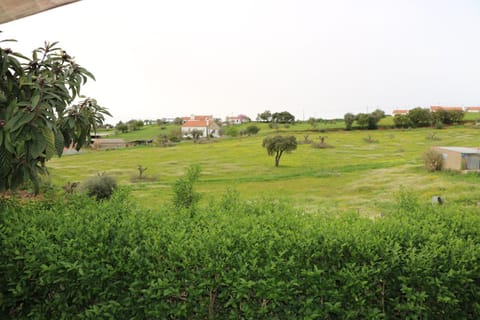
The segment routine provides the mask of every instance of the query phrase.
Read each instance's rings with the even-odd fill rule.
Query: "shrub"
[[[443,129],[444,127],[444,123],[442,121],[438,120],[436,121],[435,122],[435,129]]]
[[[369,135],[369,136],[363,139],[366,143],[377,143],[380,142],[376,139],[375,139]]]
[[[429,171],[433,172],[434,171],[438,171],[442,169],[443,162],[443,158],[442,154],[432,149],[430,149],[424,153],[423,157],[425,168]]]
[[[93,197],[98,200],[109,199],[117,188],[117,182],[115,178],[111,176],[104,174],[99,174],[96,176],[92,177],[87,180],[82,184],[82,188],[89,197]]]
[[[260,130],[259,126],[251,125],[247,127],[245,131],[247,135],[256,135]]]
[[[434,141],[438,141],[443,140],[440,137],[436,136],[436,133],[432,132],[430,133],[426,136],[427,141],[428,140]]]
[[[196,165],[191,165],[185,175],[185,176],[179,179],[174,183],[173,188],[174,197],[173,198],[173,205],[178,209],[191,209],[193,213],[193,210],[200,199],[200,195],[194,191],[194,185],[198,180],[201,171],[200,166]]]
[[[333,146],[327,143],[317,142],[319,143],[313,143],[311,144],[312,148],[320,149],[333,148]]]
[[[237,127],[230,125],[232,126],[229,126],[225,127],[224,132],[225,135],[232,137],[237,137],[239,135],[239,131]]]
[[[98,202],[83,195],[72,195],[68,202],[58,201],[46,205],[41,202],[16,203],[11,199],[0,199],[0,206],[3,210],[0,216],[0,319],[312,319],[478,319],[480,315],[480,285],[478,278],[480,271],[480,217],[477,209],[419,206],[408,192],[400,195],[398,209],[380,219],[363,218],[353,213],[341,213],[333,215],[305,214],[280,201],[243,201],[232,190],[207,209],[197,210],[194,219],[165,207],[145,213],[128,201],[128,193],[120,188],[109,201]]]

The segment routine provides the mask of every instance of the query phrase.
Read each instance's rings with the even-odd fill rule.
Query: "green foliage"
[[[317,129],[318,124],[317,119],[313,118],[315,117],[310,117],[307,121],[308,125],[309,123],[311,127],[315,129],[316,127]]]
[[[354,122],[355,120],[355,115],[351,113],[347,113],[344,115],[345,127],[346,125],[346,130],[351,130]]]
[[[431,125],[432,120],[432,116],[429,109],[417,107],[413,109],[409,110],[408,115],[409,120],[413,127],[427,127]]]
[[[75,62],[71,56],[61,49],[57,47],[57,43],[45,43],[44,47],[34,50],[31,59],[0,46],[0,191],[15,189],[27,181],[32,181],[36,194],[39,190],[39,175],[46,173],[45,164],[55,154],[60,156],[63,152],[63,148],[73,146],[78,150],[90,140],[90,131],[103,124],[104,116],[109,114],[106,109],[98,106],[94,99],[87,99],[75,105],[71,105],[80,93],[81,86],[93,75]]]
[[[430,149],[423,154],[424,165],[426,170],[429,171],[438,171],[442,169],[443,161],[443,157],[441,153],[436,151],[432,149]]]
[[[257,121],[270,122],[272,119],[272,113],[268,110],[265,111],[257,115]]]
[[[129,126],[121,121],[117,123],[115,127],[116,130],[122,133],[127,133],[129,129]]]
[[[228,125],[230,126],[225,127],[224,132],[225,135],[232,137],[237,137],[239,135],[239,131],[237,127],[233,125]]]
[[[197,142],[201,136],[202,136],[204,132],[202,130],[196,129],[194,129],[190,131],[190,133],[195,143],[196,142]]]
[[[136,131],[141,129],[144,125],[144,121],[140,120],[132,119],[133,120],[129,120],[126,124],[128,128],[129,131]]]
[[[376,110],[376,111],[366,114],[364,113],[360,113],[355,116],[355,119],[359,127],[368,129],[369,130],[374,130],[378,128],[378,122],[385,116],[384,112],[380,110]]]
[[[369,136],[368,136],[362,139],[367,143],[379,143],[379,141],[371,136],[370,134]]]
[[[272,116],[271,121],[277,123],[285,123],[283,124],[290,123],[290,124],[293,123],[295,121],[295,117],[290,113],[286,111],[282,111],[284,112],[276,112],[272,114]]]
[[[431,113],[433,123],[440,123],[448,125],[457,123],[461,123],[464,117],[464,112],[459,110],[437,110],[437,111]]]
[[[256,135],[260,130],[259,126],[251,125],[249,126],[245,129],[247,135]]]
[[[263,141],[262,146],[266,148],[269,156],[274,155],[275,159],[275,167],[279,166],[280,159],[283,153],[289,153],[297,148],[297,142],[295,136],[275,136],[271,137],[266,137]]]
[[[104,174],[98,174],[98,175],[91,177],[81,184],[81,186],[84,191],[89,197],[93,197],[98,200],[109,199],[117,188],[117,182],[115,178],[111,176]]]
[[[197,165],[193,165],[188,168],[187,172],[184,177],[180,178],[174,183],[173,188],[173,204],[175,208],[180,209],[190,209],[193,214],[195,207],[200,199],[200,194],[194,190],[194,184],[198,181],[201,171],[201,167]]]
[[[81,195],[72,195],[68,201],[18,203],[7,199],[0,200],[3,211],[0,217],[0,318],[5,319],[250,319],[476,319],[480,317],[480,285],[478,281],[480,270],[480,219],[477,210],[463,211],[446,207],[419,206],[409,193],[402,193],[397,207],[382,218],[375,219],[363,218],[353,213],[329,215],[299,212],[287,204],[277,201],[243,201],[231,190],[217,202],[210,203],[208,210],[198,208],[194,218],[171,210],[167,207],[148,212],[141,212],[128,201],[129,194],[120,189],[109,201],[98,202]]]
[[[408,128],[412,126],[412,123],[409,116],[408,115],[400,114],[396,114],[393,119],[393,120],[395,127],[400,128]]]

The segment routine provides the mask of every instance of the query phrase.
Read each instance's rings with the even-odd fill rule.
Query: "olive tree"
[[[274,155],[275,159],[275,167],[279,166],[280,159],[284,152],[289,153],[297,148],[297,142],[295,136],[283,136],[277,135],[279,136],[267,137],[263,140],[262,146],[266,148],[267,152],[270,156]]]
[[[88,78],[95,79],[91,73],[76,63],[72,57],[54,43],[45,43],[43,47],[34,50],[30,58],[1,46],[10,40],[0,41],[0,191],[12,190],[28,181],[32,181],[35,193],[39,192],[39,174],[47,173],[44,163],[56,155],[61,156],[65,147],[73,147],[78,150],[90,141],[90,132],[103,124],[105,115],[110,115],[106,109],[98,105],[96,100],[79,96],[81,88]],[[85,99],[75,104],[77,97]]]
[[[353,126],[353,124],[355,120],[355,115],[351,113],[346,113],[344,116],[345,126],[346,124],[346,130],[351,130]]]

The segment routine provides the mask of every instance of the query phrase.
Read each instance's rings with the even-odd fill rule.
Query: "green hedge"
[[[421,207],[404,198],[391,213],[375,220],[360,217],[353,213],[334,216],[299,212],[283,202],[270,201],[250,202],[241,200],[231,192],[200,210],[191,219],[190,212],[164,208],[154,212],[138,210],[128,200],[128,193],[120,189],[110,201],[99,202],[80,196],[74,196],[67,201],[26,203],[21,205],[12,200],[2,200],[0,218],[0,319],[427,319],[477,319],[480,315],[480,218],[478,213],[439,207]]]

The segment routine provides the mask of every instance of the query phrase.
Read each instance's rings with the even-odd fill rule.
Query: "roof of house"
[[[208,126],[207,121],[201,120],[188,120],[181,126],[184,127],[206,127]]]
[[[480,110],[480,106],[473,106],[471,107],[466,107],[465,109],[466,111],[473,110]]]
[[[451,111],[463,111],[463,108],[461,107],[456,107],[440,106],[431,106],[431,110],[434,111],[444,110]]]
[[[228,116],[225,118],[230,119],[244,119],[249,118],[246,115],[240,114],[236,116]]]
[[[392,113],[392,114],[396,115],[394,114],[408,114],[409,110],[403,109],[395,109],[397,110],[393,110]]]
[[[480,154],[480,149],[478,148],[460,147],[451,147],[447,146],[443,147],[443,146],[441,147],[436,147],[436,149],[442,149],[455,152],[466,154]]]
[[[213,120],[213,116],[211,115],[193,115],[189,116],[182,117],[180,118],[184,121],[204,121],[208,119],[209,120]]]
[[[211,115],[194,115],[194,120],[204,121],[208,119],[213,120],[213,116]]]

